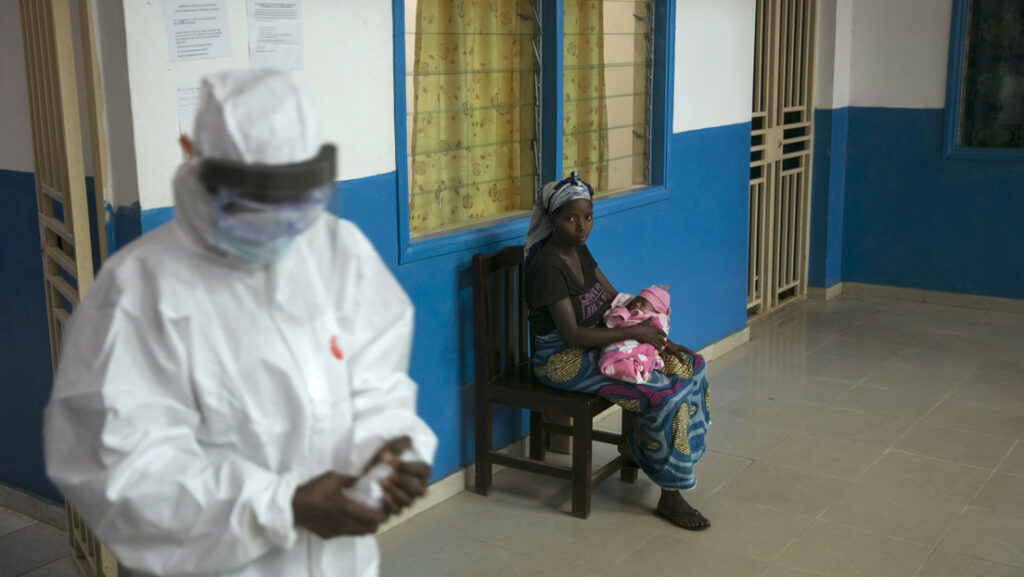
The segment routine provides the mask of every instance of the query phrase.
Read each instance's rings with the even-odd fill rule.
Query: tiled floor
[[[906,302],[844,296],[830,302],[806,301],[752,326],[750,343],[709,364],[713,424],[708,437],[709,450],[696,469],[700,485],[686,496],[714,522],[710,530],[693,534],[676,528],[650,514],[659,490],[646,478],[631,486],[611,478],[595,490],[590,520],[570,517],[568,484],[511,470],[497,473],[490,498],[464,492],[382,535],[383,577],[480,576],[592,576],[811,577],[1024,577],[1024,315]],[[0,576],[73,575],[62,533],[0,509]],[[598,447],[599,458],[610,458],[614,449]]]
[[[752,326],[750,343],[709,364],[713,423],[708,436],[708,452],[696,468],[699,486],[686,496],[714,522],[710,530],[696,534],[677,529],[651,514],[659,490],[646,478],[631,486],[611,478],[596,489],[590,520],[570,517],[568,484],[508,469],[496,475],[491,497],[465,492],[382,535],[383,577],[477,576],[576,576],[827,577],[1024,577],[1024,315],[906,302],[845,296],[829,302],[806,301]],[[614,448],[598,453],[610,458]]]
[[[77,575],[74,565],[68,554],[68,541],[64,532],[8,509],[0,507],[0,577],[73,577]]]

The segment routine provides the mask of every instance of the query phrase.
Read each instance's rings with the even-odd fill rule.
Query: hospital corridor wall
[[[745,328],[747,174],[745,169],[750,123],[740,123],[673,134],[669,144],[671,193],[666,200],[602,216],[600,202],[595,206],[595,228],[587,245],[617,289],[633,292],[653,283],[669,284],[674,301],[672,338],[699,349]],[[439,437],[434,481],[469,465],[473,460],[472,363],[472,290],[469,265],[473,254],[523,242],[519,239],[480,244],[430,258],[399,264],[396,177],[394,172],[338,182],[330,211],[358,224],[371,241],[416,305],[415,328],[410,373],[419,386],[418,410]],[[496,443],[507,444],[527,433],[517,412],[495,411]],[[143,235],[173,216],[174,211],[162,208],[141,212]]]
[[[674,298],[673,338],[697,349],[745,329],[746,240],[753,1],[737,0],[710,5],[696,0],[676,1],[676,26],[687,27],[672,55],[677,61],[667,97],[676,112],[658,120],[666,126],[665,192],[650,202],[615,205],[596,203],[596,227],[588,245],[618,290],[635,291],[651,283],[669,284]],[[470,258],[475,254],[522,242],[521,237],[489,241],[486,232],[470,245],[428,257],[403,260],[400,255],[399,206],[406,191],[398,191],[394,129],[391,20],[390,3],[347,3],[360,17],[345,20],[328,10],[331,2],[311,0],[303,4],[309,18],[320,18],[349,33],[336,35],[358,58],[341,58],[337,46],[320,61],[310,61],[301,77],[311,83],[324,124],[324,137],[341,145],[341,173],[331,211],[356,223],[366,233],[416,305],[416,327],[410,373],[419,385],[419,411],[440,439],[433,480],[455,474],[472,462],[472,367]],[[41,412],[49,395],[51,378],[30,152],[19,155],[0,147],[0,240],[5,247],[0,265],[0,425],[0,482],[57,504],[62,498],[46,478],[42,463]],[[133,141],[114,131],[111,146],[135,157],[133,173],[115,175],[122,187],[106,212],[105,227],[112,251],[174,218],[169,181],[180,158],[176,150],[177,112],[165,93],[197,70],[193,64],[162,67],[162,48],[151,40],[162,24],[161,4],[131,3],[121,5],[127,58],[124,83],[130,109],[118,122],[128,122]],[[234,56],[220,65],[244,62],[244,10],[229,2]],[[518,413],[496,414],[497,442],[510,443],[527,432]],[[4,89],[4,104],[11,104],[14,115],[25,114],[24,84]],[[326,51],[324,35],[310,35],[306,56]],[[710,63],[693,56],[709,49],[720,52],[721,59]],[[3,57],[12,62],[21,60],[20,40]],[[336,80],[326,80],[328,70],[337,67]],[[30,143],[27,128],[16,140]],[[342,82],[362,74],[360,83]]]
[[[1001,299],[1024,299],[1024,167],[1024,156],[983,159],[952,157],[944,152],[949,65],[954,0],[922,4],[881,0],[861,0],[851,3],[822,0],[822,21],[831,24],[833,42],[820,54],[819,69],[825,64],[826,83],[821,80],[815,117],[809,284],[827,289],[847,282],[913,290],[907,294],[923,295],[925,291]]]

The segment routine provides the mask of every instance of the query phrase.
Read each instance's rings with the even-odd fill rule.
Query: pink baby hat
[[[670,314],[670,296],[667,290],[668,285],[654,285],[640,291],[637,296],[641,297],[648,301],[658,313],[668,315]]]

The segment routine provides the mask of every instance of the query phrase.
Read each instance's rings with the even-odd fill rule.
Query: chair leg
[[[592,421],[587,413],[576,416],[573,420],[572,459],[572,515],[586,519],[590,513],[590,508],[592,481],[591,475],[592,469]]]
[[[623,410],[621,421],[621,434],[624,441],[628,434],[632,434],[636,419],[635,414],[631,412]],[[638,467],[635,461],[631,463],[624,464],[620,471],[620,478],[622,482],[635,483],[638,476]]]
[[[475,492],[485,496],[489,494],[492,480],[492,467],[489,453],[492,447],[492,409],[489,403],[478,403],[476,412],[475,433]]]
[[[541,461],[545,461],[545,433],[543,413],[538,411],[530,411],[530,435],[529,458],[533,460]]]

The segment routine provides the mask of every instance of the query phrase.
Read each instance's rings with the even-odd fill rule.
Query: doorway
[[[816,32],[816,0],[757,0],[756,9],[749,204],[749,237],[747,307],[748,320],[760,317],[807,294],[807,254],[812,142],[814,55]]]
[[[19,4],[32,135],[31,147],[33,151],[40,244],[52,368],[56,370],[65,325],[92,283],[97,264],[106,257],[105,233],[102,225],[104,174],[106,153],[101,113],[99,75],[94,44],[90,2],[77,0],[81,43],[76,42],[73,25],[74,0],[21,0]],[[116,559],[95,537],[75,510],[66,502],[67,526],[71,555],[81,575],[88,577],[117,577],[118,569]],[[80,80],[76,71],[76,56],[82,59],[90,138],[88,142],[83,139],[78,102]],[[87,193],[84,148],[91,146],[95,192],[92,208]]]

